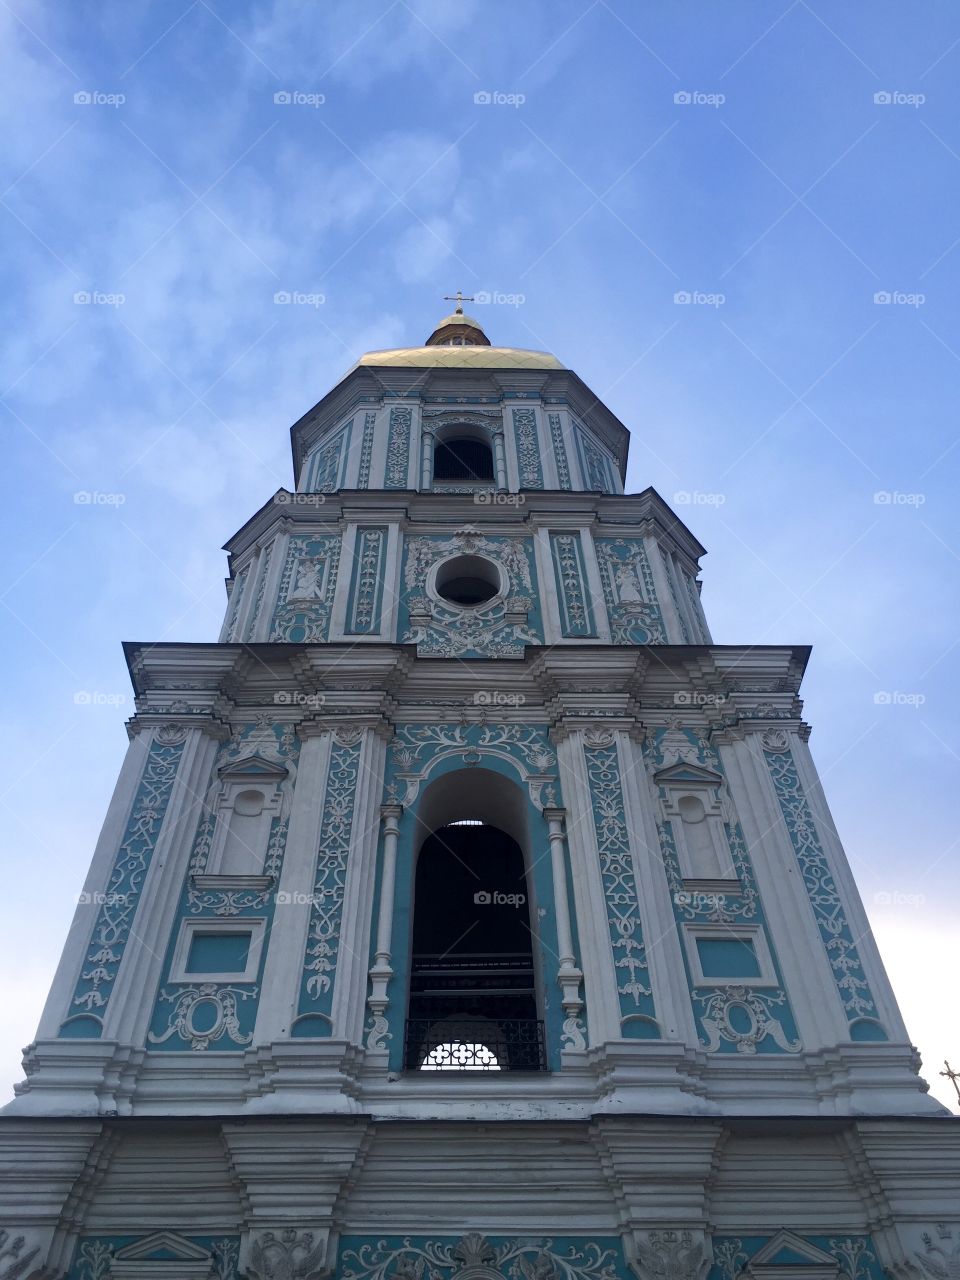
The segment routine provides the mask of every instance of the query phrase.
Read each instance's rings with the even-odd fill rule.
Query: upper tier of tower
[[[628,444],[628,430],[579,377],[550,352],[492,345],[478,322],[458,308],[439,322],[422,346],[367,352],[323,399],[291,429],[297,488],[300,493],[333,492],[340,489],[411,490],[466,493],[487,491],[560,490],[622,494]]]

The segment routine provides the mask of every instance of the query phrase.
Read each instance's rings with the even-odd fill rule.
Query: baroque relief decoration
[[[636,1255],[634,1269],[642,1280],[698,1280],[708,1264],[703,1240],[694,1238],[689,1230],[664,1229],[647,1231],[645,1240],[639,1231],[634,1237],[634,1247]]]
[[[562,416],[558,413],[549,413],[548,419],[557,471],[560,490],[572,490],[572,484],[563,431]]]
[[[384,489],[406,489],[408,485],[409,458],[412,433],[412,408],[405,406],[393,406],[390,411]]]
[[[330,614],[335,590],[341,543],[340,534],[291,537],[280,581],[277,606],[269,639],[294,643],[307,643],[325,641],[328,635]]]
[[[377,415],[376,411],[367,411],[364,416],[364,423],[359,464],[357,488],[369,488],[375,428]]]
[[[400,724],[391,745],[391,767],[384,802],[412,805],[430,768],[436,761],[453,756],[458,757],[468,766],[480,765],[486,755],[508,761],[526,784],[532,803],[540,807],[560,805],[556,772],[557,757],[549,743],[547,725],[489,724],[482,709],[477,719],[468,720],[464,714],[457,724]]]
[[[230,594],[230,612],[225,631],[225,638],[228,642],[238,639],[237,626],[243,600],[245,586],[250,570],[250,565],[248,564],[240,570],[235,579]]]
[[[613,643],[622,644],[660,644],[666,642],[666,633],[657,599],[653,576],[642,540],[638,538],[596,538],[594,542]]]
[[[659,549],[668,586],[675,612],[677,616],[683,642],[689,644],[691,640],[689,632],[680,603],[675,584],[672,559],[662,544]]]
[[[514,408],[512,412],[519,471],[519,487],[529,489],[543,489],[543,478],[536,418],[536,411],[532,408]]]
[[[706,1037],[704,1047],[707,1052],[717,1052],[723,1045],[730,1045],[738,1053],[752,1055],[769,1039],[781,1052],[794,1053],[801,1051],[801,1041],[788,1037],[781,1022],[771,1011],[786,1005],[786,995],[782,990],[762,991],[752,987],[730,985],[708,991],[698,988],[693,989],[692,994],[701,1029]]]
[[[666,875],[686,969],[695,1021],[703,1048],[709,1053],[798,1053],[802,1047],[774,948],[769,942],[776,983],[769,987],[745,987],[736,983],[694,987],[683,937],[683,925],[700,923],[710,925],[741,923],[764,925],[762,905],[745,837],[734,809],[719,755],[692,727],[685,727],[677,716],[666,725],[652,729],[642,747],[647,770],[662,810],[672,787],[683,787],[683,776],[716,778],[722,814],[722,830],[736,879],[705,892],[690,889],[683,878],[673,827],[674,819],[661,814],[657,824],[662,864]]]
[[[811,1273],[823,1275],[832,1268],[838,1280],[887,1280],[885,1271],[879,1261],[871,1236],[850,1235],[828,1236],[800,1236],[790,1231],[781,1231],[773,1236],[736,1237],[715,1236],[713,1240],[713,1264],[707,1280],[740,1280],[743,1276],[755,1280],[762,1280],[768,1269],[770,1277],[782,1280],[794,1267],[800,1280]]]
[[[606,456],[596,443],[591,433],[584,427],[577,425],[575,433],[586,489],[603,493],[613,492],[610,476],[610,464]]]
[[[177,986],[160,991],[157,1003],[174,1003],[165,1029],[158,1034],[151,1030],[146,1038],[153,1045],[163,1044],[176,1036],[192,1050],[204,1050],[225,1037],[236,1046],[243,1047],[253,1040],[252,1030],[245,1033],[241,1030],[238,1012],[239,1002],[256,999],[259,989],[256,985],[238,986],[220,986],[215,983],[209,982],[187,987]]]
[[[622,1034],[632,1038],[659,1039],[661,1034],[657,1022],[644,942],[634,860],[625,812],[617,744],[613,734],[601,727],[584,732],[583,747],[591,799],[601,876],[608,914],[608,926],[618,978]]]
[[[12,1237],[6,1229],[0,1229],[0,1280],[20,1280],[30,1267],[33,1260],[39,1251],[39,1245],[24,1253],[26,1238],[22,1235]]]
[[[61,1026],[59,1036],[79,1035],[98,1038],[102,1033],[102,1017],[112,992],[173,787],[183,747],[183,740],[168,746],[156,741],[151,745],[117,856],[94,926],[89,947],[70,1004],[70,1015]]]
[[[315,1245],[313,1232],[301,1232],[294,1228],[287,1228],[278,1235],[272,1231],[264,1232],[253,1239],[246,1275],[252,1280],[321,1280],[330,1273],[325,1264],[327,1240],[325,1236]]]
[[[924,1245],[924,1252],[914,1252],[914,1257],[930,1280],[956,1280],[960,1275],[960,1233],[955,1240],[952,1228],[940,1222],[937,1226],[937,1235],[939,1243],[935,1243],[929,1232],[924,1232],[921,1237]]]
[[[308,1021],[294,1024],[293,1035],[329,1035],[334,982],[339,946],[347,862],[350,850],[363,731],[350,727],[335,731],[328,771],[322,812],[317,860],[299,1005],[299,1016],[312,1015]]]
[[[253,636],[262,611],[275,540],[267,544],[261,553],[258,585],[253,610],[246,631],[247,639]]]
[[[284,858],[291,803],[296,783],[300,743],[292,724],[273,721],[267,713],[261,713],[251,722],[241,723],[219,748],[202,803],[182,894],[173,928],[148,1039],[152,1051],[171,1051],[217,1049],[229,1052],[251,1042],[260,991],[255,983],[237,982],[225,988],[196,979],[191,985],[170,981],[175,941],[184,919],[236,919],[239,925],[248,916],[265,921],[268,935],[275,910],[273,888],[279,880]],[[272,778],[279,778],[279,812],[271,819],[262,876],[253,877],[253,883],[204,884],[218,825],[229,816],[217,809],[225,778],[242,777],[249,768],[251,783],[269,770]]]
[[[348,453],[353,422],[352,418],[333,436],[316,447],[308,463],[308,477],[304,491],[316,493],[332,492],[340,487],[343,464]]]
[[[560,610],[561,632],[566,637],[590,637],[596,635],[589,592],[587,587],[580,533],[550,533],[550,543]]]
[[[532,541],[529,537],[486,536],[473,529],[463,529],[451,536],[425,535],[408,538],[404,547],[403,594],[400,604],[400,643],[415,643],[422,654],[443,657],[522,657],[525,645],[542,643],[539,605],[535,586]],[[495,563],[510,587],[482,606],[467,608],[457,606],[424,591],[424,584],[433,565],[454,555],[478,555]]]
[[[80,1240],[66,1280],[129,1280],[150,1276],[154,1270],[158,1277],[170,1275],[173,1268],[182,1280],[238,1280],[239,1237],[187,1236],[165,1229],[142,1237],[91,1235]]]
[[[388,536],[388,528],[381,526],[358,528],[353,573],[347,611],[347,632],[351,634],[377,634],[380,629],[384,573],[384,565]]]
[[[619,1239],[606,1240],[507,1238],[472,1232],[460,1238],[390,1237],[368,1242],[352,1237],[342,1238],[337,1275],[338,1280],[621,1280],[627,1274]]]
[[[855,1040],[886,1040],[887,1036],[878,1020],[878,1011],[862,966],[858,948],[818,834],[810,806],[802,786],[786,733],[780,729],[767,734],[763,754],[795,854],[803,882],[832,971],[838,994]]]

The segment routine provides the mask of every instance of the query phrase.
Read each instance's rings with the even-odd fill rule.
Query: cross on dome
[[[456,302],[455,314],[459,315],[463,315],[463,302],[468,301],[472,302],[476,299],[472,296],[464,296],[459,288],[455,296],[448,295],[444,295],[443,300],[448,301],[452,300]]]

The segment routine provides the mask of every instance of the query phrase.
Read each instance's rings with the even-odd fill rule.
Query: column
[[[576,965],[572,935],[567,886],[565,844],[563,825],[566,811],[561,808],[545,807],[543,813],[548,823],[559,957],[560,965],[557,978],[562,994],[562,1006],[566,1015],[563,1029],[564,1049],[586,1049],[585,1030],[581,1017],[583,1006],[580,990],[582,972]]]
[[[394,972],[390,963],[391,955],[396,873],[396,860],[399,830],[399,820],[403,810],[400,804],[387,804],[380,807],[383,826],[383,858],[374,964],[370,970],[371,992],[368,998],[368,1006],[373,1017],[373,1023],[367,1037],[367,1049],[386,1049],[381,1039],[388,1028],[385,1013],[389,1005],[387,989]]]

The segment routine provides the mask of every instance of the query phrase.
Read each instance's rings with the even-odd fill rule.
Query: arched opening
[[[523,850],[516,836],[524,837],[522,807],[514,789],[499,776],[483,769],[445,775],[429,788],[420,812],[427,829],[416,864],[409,1002],[404,1063],[407,1070],[492,1072],[543,1069],[543,1033],[538,1014],[530,896]]]
[[[488,441],[478,438],[459,435],[436,440],[433,462],[434,468],[433,478],[435,482],[468,484],[479,483],[493,483],[495,476],[493,452]]]
[[[483,557],[474,555],[460,555],[439,564],[435,579],[435,588],[439,596],[447,602],[463,607],[476,607],[494,598],[501,590],[501,577],[499,568],[494,562]]]

